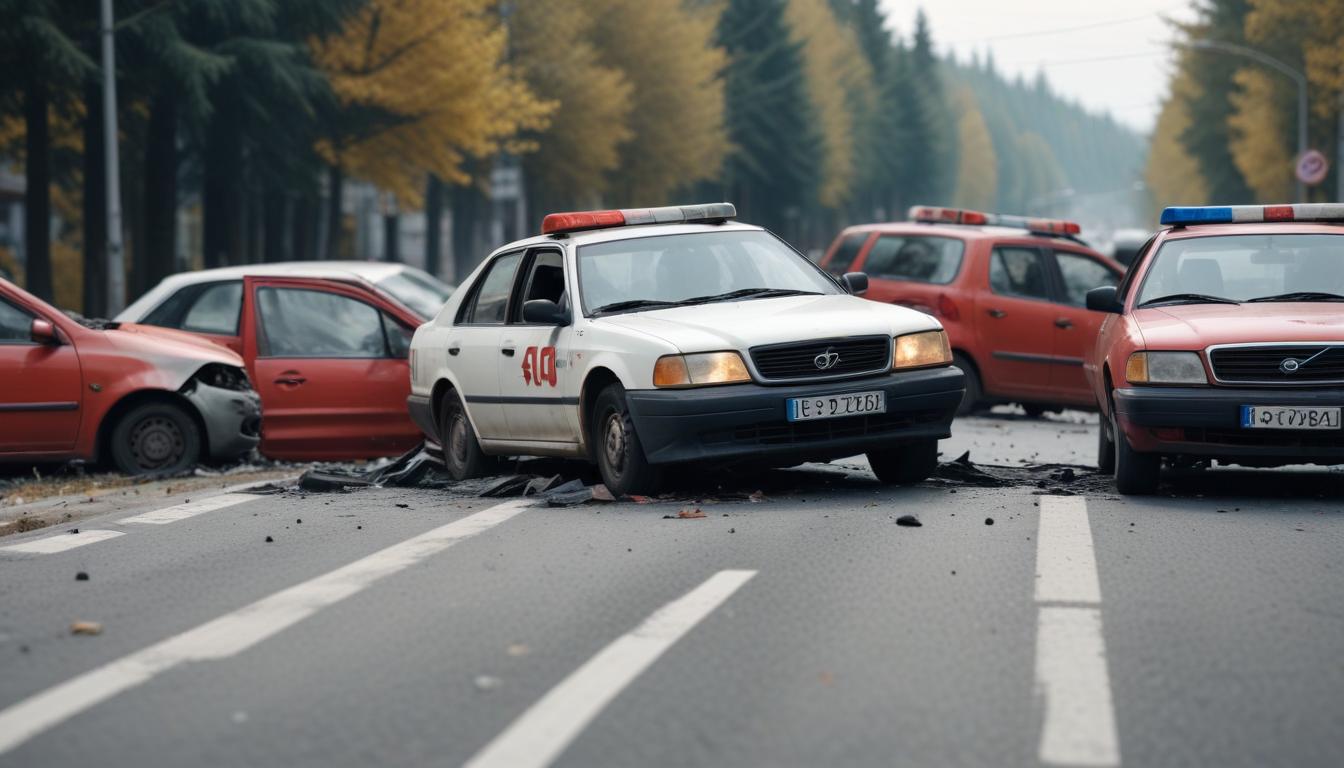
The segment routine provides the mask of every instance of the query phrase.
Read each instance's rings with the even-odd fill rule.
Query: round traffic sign
[[[1307,185],[1314,186],[1324,181],[1329,171],[1329,163],[1325,156],[1318,150],[1312,149],[1305,152],[1296,160],[1296,176],[1298,180]]]

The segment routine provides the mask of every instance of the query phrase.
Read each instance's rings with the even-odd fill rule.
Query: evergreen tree
[[[941,66],[935,55],[930,30],[923,10],[917,14],[914,34],[907,60],[908,70],[902,74],[907,83],[909,101],[901,119],[904,146],[909,150],[904,162],[905,170],[903,187],[908,193],[908,202],[939,204],[948,200],[955,182],[953,134],[954,130],[946,92],[942,82]]]
[[[1191,51],[1184,54],[1182,64],[1191,81],[1188,105],[1189,121],[1180,137],[1181,144],[1196,160],[1211,200],[1224,204],[1248,203],[1253,201],[1253,193],[1235,162],[1231,150],[1233,136],[1229,118],[1234,112],[1233,95],[1241,92],[1234,75],[1246,62],[1237,57],[1215,52]],[[1207,0],[1200,10],[1201,19],[1185,30],[1191,38],[1201,38],[1245,45],[1244,27],[1250,0]]]

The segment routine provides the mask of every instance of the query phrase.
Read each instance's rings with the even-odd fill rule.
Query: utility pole
[[[126,299],[122,233],[119,169],[116,86],[116,72],[112,0],[101,0],[101,19],[103,87],[103,101],[106,197],[107,265],[106,273],[108,282],[107,313],[110,318],[124,309]]]
[[[1195,39],[1183,44],[1177,43],[1177,47],[1186,47],[1197,50],[1219,52],[1251,59],[1275,70],[1294,81],[1298,88],[1297,111],[1297,158],[1301,158],[1308,148],[1308,82],[1304,74],[1278,59],[1252,48],[1222,41],[1206,39]],[[1296,202],[1306,202],[1306,186],[1301,180],[1296,180]]]

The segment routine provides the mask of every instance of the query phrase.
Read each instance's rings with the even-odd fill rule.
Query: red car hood
[[[117,328],[102,331],[115,346],[128,353],[139,354],[153,360],[162,360],[175,358],[202,363],[213,362],[242,367],[244,361],[237,354],[223,346],[191,333],[159,327],[122,322]]]
[[[1199,350],[1214,344],[1254,342],[1344,342],[1344,303],[1264,303],[1239,305],[1209,304],[1177,305],[1137,310],[1133,316],[1148,349]]]

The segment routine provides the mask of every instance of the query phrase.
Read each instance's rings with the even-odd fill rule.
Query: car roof
[[[330,277],[335,276],[356,277],[375,282],[406,269],[407,265],[398,263],[348,260],[344,261],[295,261],[231,266],[178,273],[164,280],[173,280],[179,285],[193,284],[249,276]]]
[[[990,225],[940,224],[908,221],[864,224],[852,226],[845,229],[842,234],[877,232],[884,234],[917,234],[970,240],[1003,239],[1032,240],[1055,243],[1066,242],[1092,249],[1086,244],[1067,238],[1036,234],[1022,228]]]
[[[613,241],[671,235],[731,231],[765,231],[762,227],[731,221],[720,224],[705,224],[701,223],[681,224],[630,225],[552,235],[540,235],[512,242],[497,249],[492,255],[525,247],[567,244],[577,246]]]
[[[1200,224],[1170,227],[1161,231],[1164,239],[1187,239],[1192,238],[1237,235],[1289,234],[1316,234],[1339,235],[1344,234],[1344,225],[1321,222],[1257,222],[1251,223]]]

